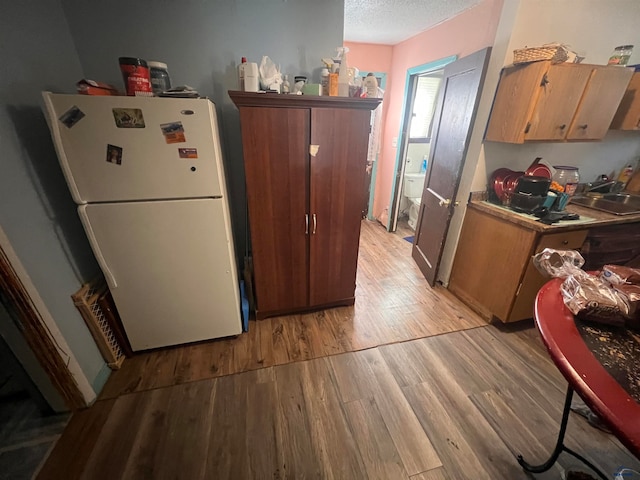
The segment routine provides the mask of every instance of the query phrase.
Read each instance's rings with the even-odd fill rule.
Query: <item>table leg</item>
[[[540,465],[531,465],[525,461],[521,455],[517,455],[518,462],[525,471],[533,473],[542,473],[547,471],[553,467],[562,452],[564,451],[581,461],[597,474],[602,480],[607,480],[607,477],[598,468],[585,458],[579,454],[564,445],[564,438],[568,422],[573,392],[573,388],[569,385],[567,390],[560,428],[556,445],[551,455],[547,461]]]

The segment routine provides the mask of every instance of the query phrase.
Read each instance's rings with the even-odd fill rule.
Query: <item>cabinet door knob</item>
[[[563,240],[562,243],[564,245],[568,245],[569,241],[568,243],[568,240]]]
[[[579,128],[582,129],[587,129],[588,125],[589,124],[582,124],[584,125],[579,125]]]
[[[316,234],[317,222],[316,216],[315,212],[312,216],[313,225],[312,234],[314,235]]]
[[[550,83],[548,77],[546,73],[545,73],[542,78],[540,85],[544,87],[545,86],[549,83]]]
[[[559,129],[564,130],[566,128],[566,124],[563,124],[559,126]]]

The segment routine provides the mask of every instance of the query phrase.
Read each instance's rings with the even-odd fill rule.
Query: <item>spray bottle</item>
[[[343,97],[349,97],[349,79],[347,57],[348,47],[337,47],[338,55],[340,58],[340,66],[338,78],[338,96]]]

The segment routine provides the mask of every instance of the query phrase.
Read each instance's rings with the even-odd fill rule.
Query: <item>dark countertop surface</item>
[[[566,208],[566,212],[579,214],[582,219],[573,221],[561,221],[552,225],[547,225],[538,221],[534,215],[521,214],[501,205],[497,205],[485,200],[481,200],[482,196],[476,196],[477,200],[472,198],[466,208],[472,208],[495,216],[505,220],[539,232],[550,233],[586,229],[601,226],[640,222],[640,214],[626,215],[616,215],[575,205],[569,203]]]

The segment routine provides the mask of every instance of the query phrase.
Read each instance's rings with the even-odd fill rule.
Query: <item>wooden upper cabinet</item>
[[[550,65],[540,82],[539,87],[538,100],[530,122],[529,128],[525,127],[525,140],[564,140],[573,119],[588,81],[592,73],[592,69],[587,65],[570,65],[566,66],[560,65]]]
[[[562,64],[552,65],[550,60],[508,67],[503,69],[487,130],[486,140],[513,143],[523,143],[527,141],[577,141],[598,140],[603,138],[631,77],[632,71],[626,68],[578,64]]]
[[[624,130],[640,130],[640,72],[633,74],[630,82],[626,90],[610,127],[611,129]]]
[[[634,72],[630,69],[610,66],[596,66],[593,70],[567,135],[567,140],[576,141],[585,140],[599,140],[605,136]]]

